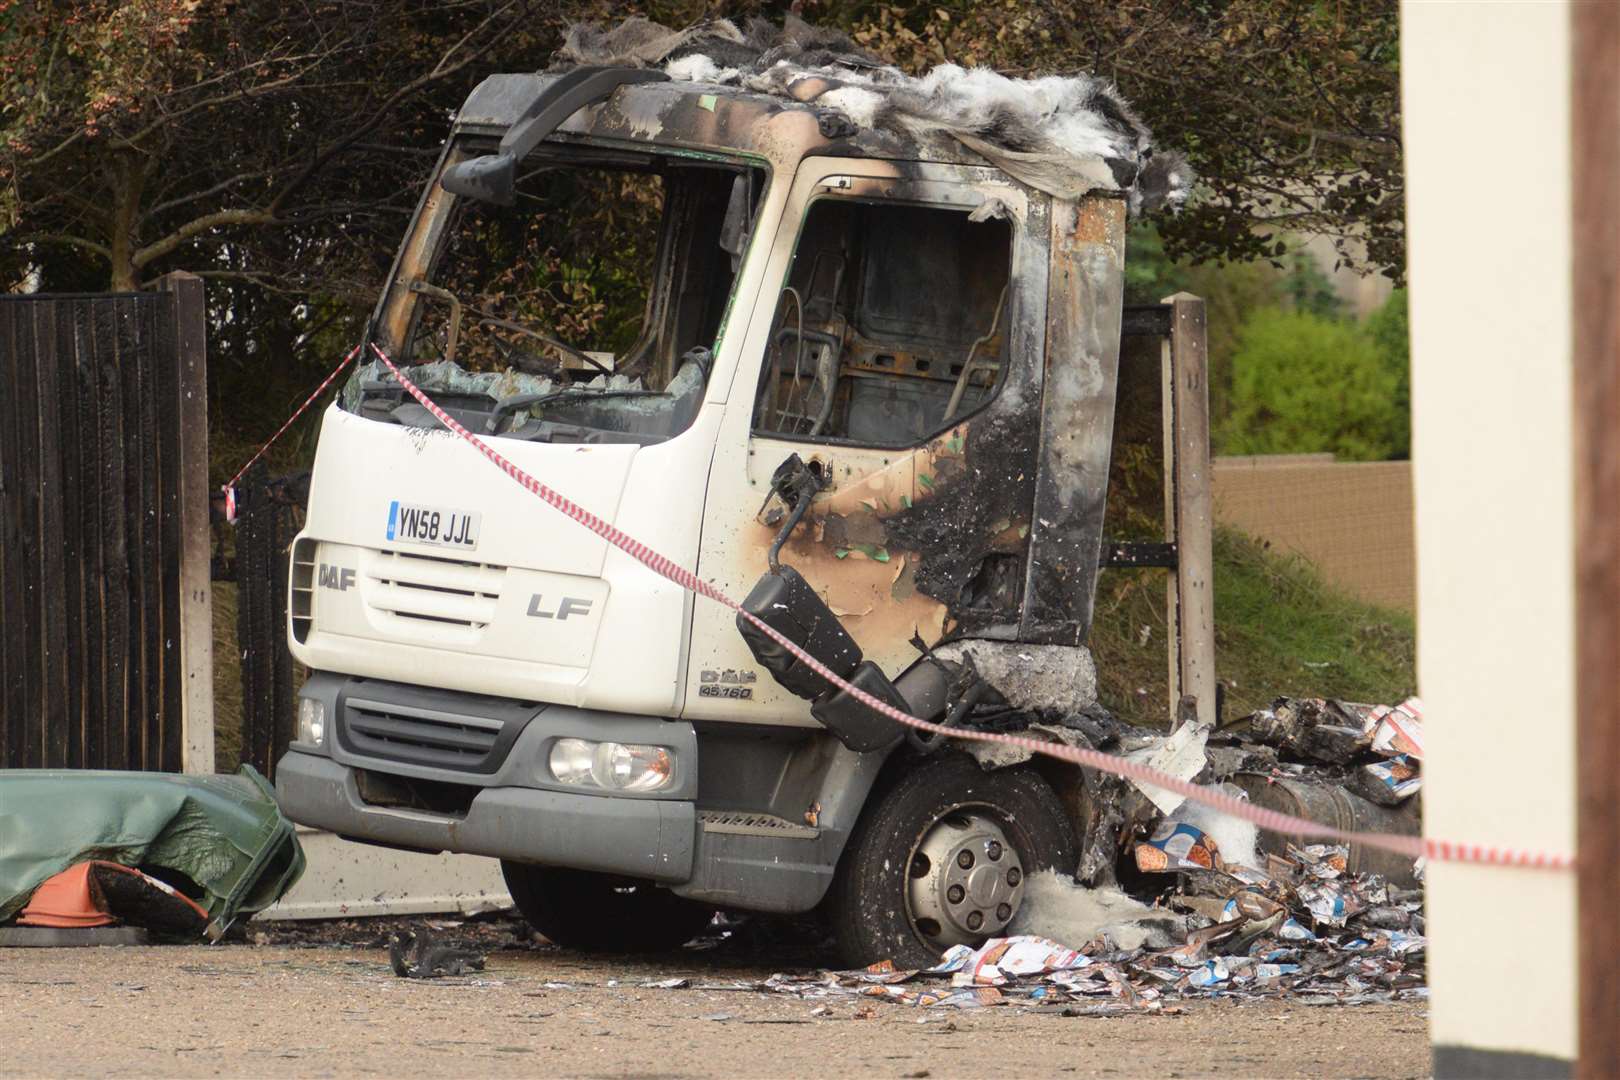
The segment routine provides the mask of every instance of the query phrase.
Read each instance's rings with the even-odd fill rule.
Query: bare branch
[[[241,172],[206,188],[162,202],[147,209],[141,216],[142,221],[179,206],[215,195],[247,180],[268,178],[291,170],[293,166],[283,165],[273,168]]]
[[[221,211],[199,217],[181,226],[166,236],[137,250],[131,257],[131,264],[138,269],[172,251],[191,238],[219,227],[239,225],[258,225],[274,223],[277,219],[272,211],[237,209]]]
[[[447,66],[445,61],[478,33],[490,26],[513,8],[515,0],[508,0],[450,47],[433,69],[399,88],[382,102],[367,120],[319,153],[271,202],[272,209],[277,209],[333,158],[374,130],[399,102],[429,85],[457,72],[487,53],[499,38],[498,34],[491,35],[483,44],[452,65]]]
[[[72,247],[88,251],[110,261],[112,253],[107,246],[81,237],[56,233],[32,233],[13,237],[11,241],[20,246],[30,244],[49,244]]]

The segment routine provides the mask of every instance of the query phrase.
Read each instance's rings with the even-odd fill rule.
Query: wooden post
[[[187,272],[174,272],[159,278],[158,287],[174,296],[176,352],[179,365],[178,392],[181,549],[179,553],[180,637],[182,684],[182,761],[184,772],[208,774],[215,771],[210,520],[206,362],[206,306],[202,279]]]
[[[1171,307],[1170,334],[1162,346],[1165,500],[1165,538],[1177,545],[1177,567],[1167,584],[1167,608],[1170,716],[1174,722],[1183,695],[1195,696],[1199,721],[1211,725],[1216,722],[1216,685],[1214,645],[1212,478],[1210,468],[1205,307],[1202,299],[1181,292],[1162,301]]]
[[[1614,917],[1615,887],[1620,856],[1620,630],[1620,428],[1614,419],[1620,415],[1620,83],[1620,10],[1611,4],[1572,4],[1571,73],[1573,356],[1575,459],[1577,907],[1578,974],[1578,1076],[1590,1078],[1620,1076],[1620,928]]]

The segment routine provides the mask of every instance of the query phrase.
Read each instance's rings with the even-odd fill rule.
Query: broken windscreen
[[[550,147],[522,163],[512,207],[442,194],[435,219],[418,223],[412,237],[433,237],[425,274],[404,259],[381,325],[399,327],[411,379],[473,432],[548,442],[656,442],[679,433],[695,418],[705,390],[715,340],[730,298],[742,249],[763,179],[745,168],[650,155],[615,154],[611,160],[585,158],[581,150]],[[345,395],[345,406],[369,418],[427,428],[438,424],[378,363],[360,369]]]

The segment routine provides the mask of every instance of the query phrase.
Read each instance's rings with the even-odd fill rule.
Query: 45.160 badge
[[[705,669],[700,672],[700,697],[721,698],[748,700],[753,698],[753,684],[757,682],[757,674],[751,670],[740,671],[731,669],[720,671],[712,669]]]

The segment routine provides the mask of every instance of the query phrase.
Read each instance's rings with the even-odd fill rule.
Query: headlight
[[[565,738],[554,743],[549,758],[550,772],[560,783],[621,791],[643,792],[659,790],[670,785],[674,778],[674,756],[667,747]]]
[[[324,702],[313,698],[303,697],[299,703],[296,740],[316,746],[322,745],[324,737],[325,709]]]

